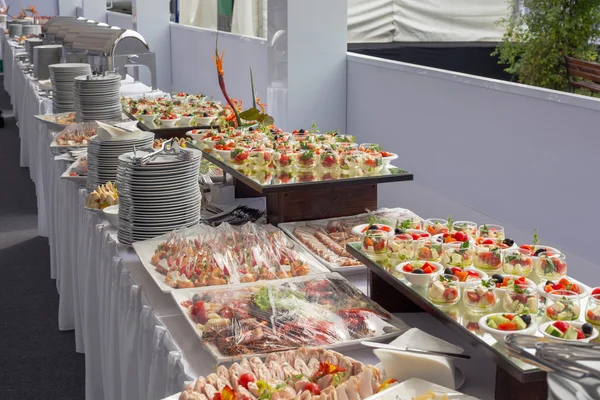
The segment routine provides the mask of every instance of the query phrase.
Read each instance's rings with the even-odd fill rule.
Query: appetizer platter
[[[172,396],[174,400],[249,399],[273,399],[296,398],[305,400],[318,399],[366,399],[389,388],[396,382],[386,381],[378,368],[366,365],[334,351],[318,348],[300,348],[295,350],[272,353],[267,356],[264,361],[257,357],[242,360],[233,364],[228,368],[220,365],[215,372],[205,377],[200,377],[185,386],[184,390],[177,396]]]
[[[214,287],[202,290],[196,288],[175,291],[171,293],[188,321],[204,345],[218,362],[232,361],[241,357],[262,356],[269,353],[310,345],[315,345],[331,348],[351,348],[359,345],[362,340],[384,340],[397,336],[409,327],[384,310],[338,274],[321,274],[282,281],[266,281],[238,287]]]
[[[70,125],[76,124],[75,116],[75,112],[67,112],[65,113],[55,114],[33,115],[37,120],[44,124],[50,129],[54,130],[61,131],[65,128]]]
[[[150,240],[133,243],[133,247],[144,265],[160,289],[165,293],[176,289],[250,283],[260,280],[286,279],[291,277],[322,273],[329,271],[309,254],[293,242],[280,230],[271,226],[251,223],[238,227],[224,223],[215,228],[205,225],[198,225],[192,228],[176,231]]]
[[[321,134],[314,125],[311,131],[302,129],[291,132],[285,132],[273,126],[257,126],[242,130],[231,127],[212,129],[195,129],[186,133],[200,143],[200,148],[206,153],[262,186],[323,181],[333,181],[343,179],[355,179],[367,177],[379,177],[408,173],[388,163],[397,156],[382,150],[378,145],[358,146],[353,136],[341,135],[337,131]]]
[[[119,204],[119,200],[117,188],[115,183],[111,182],[107,182],[106,184],[99,186],[89,194],[86,203],[85,208],[91,210],[101,210],[109,206],[115,205]]]
[[[71,164],[67,169],[61,176],[61,179],[69,180],[81,184],[85,184],[87,180],[87,172],[88,168],[87,163],[87,157],[81,157]]]
[[[133,119],[137,120],[142,130],[158,131],[166,134],[170,131],[185,133],[185,131],[195,127],[200,128],[208,128],[229,122],[235,116],[228,106],[224,107],[218,102],[209,100],[203,94],[193,95],[182,93],[178,93],[171,96],[157,97],[152,99],[148,98],[138,98],[122,97],[121,102],[124,112]]]
[[[489,224],[481,225],[471,221],[454,222],[450,219],[432,218],[424,221],[425,236],[410,240],[408,229],[399,232],[387,229],[394,224],[380,224],[364,231],[359,242],[349,243],[346,249],[373,273],[371,283],[378,291],[373,300],[386,305],[410,302],[415,306],[437,317],[455,332],[477,340],[499,366],[521,382],[544,380],[543,370],[509,356],[503,338],[512,333],[583,341],[594,340],[600,319],[600,288],[594,293],[593,289],[567,275],[568,258],[558,249],[540,244],[536,230],[531,244],[517,245],[499,225]],[[392,240],[402,243],[409,258],[389,268],[389,244]],[[396,290],[383,290],[383,282]],[[558,322],[560,332],[553,329],[554,322]],[[412,230],[411,234],[423,234]]]
[[[376,211],[349,217],[332,218],[319,220],[283,223],[278,225],[287,235],[331,270],[346,275],[352,275],[366,272],[366,267],[347,252],[346,244],[360,240],[362,228],[356,233],[355,226],[362,226],[366,228],[375,223],[409,226],[417,228],[421,226],[421,220],[416,214],[401,208],[387,209],[383,208]],[[390,243],[391,248],[397,250],[394,243]],[[371,223],[364,224],[368,219]]]
[[[78,123],[67,126],[58,133],[57,133],[50,145],[50,149],[53,154],[57,155],[64,152],[69,149],[78,148],[84,148],[88,146],[90,138],[96,135],[97,125],[96,123]]]

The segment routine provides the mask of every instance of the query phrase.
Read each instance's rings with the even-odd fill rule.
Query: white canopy
[[[485,41],[500,41],[504,32],[503,27],[496,22],[509,15],[511,11],[510,3],[506,0],[350,0],[348,4],[348,42],[462,42]]]

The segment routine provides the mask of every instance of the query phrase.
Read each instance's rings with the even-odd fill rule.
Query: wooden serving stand
[[[388,311],[394,313],[419,312],[426,312],[440,321],[448,328],[463,338],[476,349],[496,363],[496,377],[495,400],[520,400],[547,399],[548,386],[545,372],[537,368],[523,370],[501,351],[498,345],[492,346],[488,344],[479,337],[472,333],[442,310],[431,303],[409,286],[395,277],[387,270],[378,265],[353,244],[348,244],[345,249],[367,267],[368,293],[369,297]]]
[[[393,172],[387,175],[367,176],[319,181],[273,185],[263,185],[233,168],[232,166],[203,151],[203,157],[222,169],[225,174],[230,174],[234,179],[236,197],[266,197],[267,203],[267,221],[275,226],[280,223],[348,216],[364,213],[366,209],[377,210],[377,185],[381,183],[408,181],[413,180],[413,174],[394,167],[389,168]]]

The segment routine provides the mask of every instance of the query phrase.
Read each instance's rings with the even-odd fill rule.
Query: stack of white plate
[[[48,65],[57,64],[60,62],[62,54],[62,45],[41,45],[33,48],[33,61],[34,67],[33,69],[35,78],[39,78],[41,80],[45,80],[49,78],[49,72]]]
[[[152,149],[152,145],[154,140],[154,133],[150,132],[141,132],[140,136],[134,139],[114,140],[101,140],[96,136],[91,138],[88,144],[88,171],[87,190],[92,191],[98,186],[107,182],[116,180],[117,174],[117,167],[119,163],[119,156],[127,152],[131,152],[135,149]]]
[[[25,45],[26,51],[28,54],[30,60],[33,61],[33,48],[35,47],[43,44],[43,40],[38,38],[29,38],[25,40]]]
[[[22,29],[23,25],[16,23],[13,22],[8,25],[9,37],[20,37],[22,33]]]
[[[201,153],[197,151],[182,149],[183,155],[158,155],[146,165],[140,165],[138,158],[150,152],[126,153],[119,157],[117,180],[119,195],[119,223],[118,238],[119,242],[127,244],[152,238],[179,228],[192,226],[199,222],[200,214],[201,196],[198,181],[199,167],[201,159]]]
[[[33,25],[23,25],[22,28],[22,36],[30,35],[35,34],[36,30],[36,27]]]
[[[49,66],[50,77],[52,84],[52,90],[53,112],[56,113],[70,112],[75,111],[74,84],[75,77],[88,75],[91,74],[91,65],[83,63],[64,63],[60,64],[54,64]]]
[[[89,75],[76,77],[74,81],[75,108],[77,121],[81,122],[99,120],[121,120],[122,110],[120,99],[120,88],[121,78],[120,74],[114,73],[106,73],[102,75]]]

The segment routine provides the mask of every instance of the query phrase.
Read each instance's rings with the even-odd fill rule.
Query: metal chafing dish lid
[[[81,35],[93,31],[94,34],[105,31],[122,30],[117,27],[112,27],[96,25],[89,26],[83,25],[81,26],[72,26],[64,36],[62,40],[63,44],[68,45],[72,45],[75,40]],[[58,32],[57,37],[61,36],[61,31]]]
[[[97,53],[105,55],[128,54],[144,53],[149,51],[149,46],[142,36],[138,33],[132,30],[110,29],[83,33],[76,38],[72,44],[72,49],[83,50],[88,50],[88,53]]]

